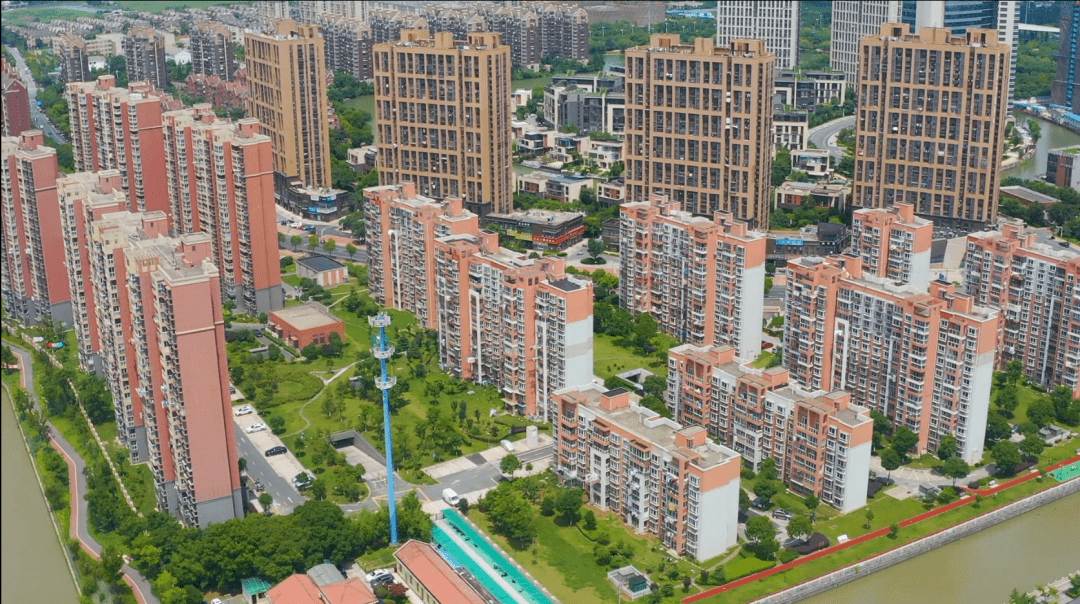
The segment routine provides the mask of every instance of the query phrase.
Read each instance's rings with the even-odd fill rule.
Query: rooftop
[[[345,266],[329,257],[316,255],[298,259],[296,263],[310,270],[318,272],[322,272],[344,268]]]
[[[571,292],[576,291],[585,287],[580,283],[570,279],[559,279],[557,280],[550,281],[550,285],[564,292]]]
[[[488,215],[488,220],[492,220],[511,221],[528,224],[545,224],[555,226],[583,218],[584,214],[580,212],[565,212],[533,209],[522,211],[517,211],[509,213],[493,213]]]
[[[341,320],[328,312],[324,306],[310,301],[306,305],[295,306],[270,312],[270,317],[289,324],[296,329],[303,330],[339,324]]]
[[[1000,189],[1001,193],[1030,203],[1047,204],[1051,204],[1058,203],[1060,200],[1054,197],[1040,193],[1031,189],[1021,186],[1002,186]]]
[[[398,561],[422,582],[427,590],[439,604],[485,604],[483,598],[463,580],[437,552],[434,547],[429,544],[414,540],[410,540],[393,554]]]

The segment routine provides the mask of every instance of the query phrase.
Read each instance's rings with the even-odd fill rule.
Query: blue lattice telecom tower
[[[390,524],[390,539],[391,545],[398,545],[395,483],[392,444],[392,438],[389,397],[389,391],[396,383],[396,377],[388,375],[388,361],[394,353],[394,349],[390,344],[386,331],[391,322],[391,318],[384,312],[380,312],[377,316],[372,316],[368,318],[370,325],[379,329],[378,334],[372,334],[373,344],[372,351],[374,357],[380,360],[381,368],[381,374],[375,378],[375,386],[382,391],[384,418],[384,434],[387,468],[387,478]]]

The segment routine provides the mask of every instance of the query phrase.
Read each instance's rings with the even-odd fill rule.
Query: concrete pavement
[[[855,116],[846,116],[818,126],[810,130],[808,134],[808,140],[820,149],[828,149],[834,158],[841,159],[845,156],[845,148],[836,145],[835,138],[843,128],[854,127],[856,122]]]

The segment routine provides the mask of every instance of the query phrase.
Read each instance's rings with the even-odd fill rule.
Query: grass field
[[[188,8],[205,8],[216,5],[243,4],[250,4],[250,0],[164,0],[160,1],[150,0],[125,0],[116,4],[115,8],[121,8],[128,11],[148,12],[159,14],[168,9],[182,10]]]
[[[605,379],[625,371],[641,367],[646,369],[666,379],[668,371],[666,359],[662,361],[656,356],[644,356],[634,349],[617,343],[615,338],[608,334],[594,334],[594,374]],[[658,349],[666,351],[677,343],[665,341]],[[662,334],[657,339],[666,339],[669,337]]]
[[[15,25],[25,26],[33,23],[48,23],[52,21],[63,20],[73,21],[81,17],[96,17],[96,13],[47,6],[41,7],[18,9],[4,11],[4,26]]]

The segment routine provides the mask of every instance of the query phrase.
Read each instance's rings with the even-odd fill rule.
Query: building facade
[[[832,13],[830,51],[830,70],[844,72],[848,83],[857,81],[861,39],[866,36],[879,34],[883,23],[897,23],[901,21],[901,12],[903,0],[835,0],[832,4]]]
[[[30,111],[30,101],[26,85],[19,77],[16,66],[3,59],[0,62],[0,105],[0,113],[2,113],[2,136],[18,137],[22,132],[34,129]]]
[[[762,301],[764,293],[766,238],[763,233],[750,231],[745,222],[734,220],[730,214],[717,213],[712,220],[680,211],[673,202],[657,196],[647,203],[628,203],[621,206],[620,245],[621,254],[619,296],[621,306],[632,314],[649,313],[656,319],[660,330],[688,343],[699,345],[726,344],[736,348],[740,357],[751,361],[761,352]]]
[[[192,73],[210,76],[215,76],[225,81],[232,81],[237,67],[233,41],[231,32],[221,23],[198,22],[192,29],[189,43],[191,48],[192,62]]]
[[[1046,181],[1059,187],[1070,187],[1080,191],[1080,145],[1070,147],[1054,149],[1050,149],[1047,156]]]
[[[509,49],[498,34],[474,33],[464,40],[455,40],[451,33],[439,32],[431,38],[426,30],[406,30],[399,41],[377,45],[374,50],[375,92],[375,122],[380,143],[378,160],[380,184],[388,186],[412,181],[421,195],[438,199],[454,197],[464,200],[466,208],[479,215],[512,211],[513,182],[512,177],[511,115],[509,107],[511,67]]]
[[[775,88],[777,105],[790,107],[795,110],[815,111],[819,106],[831,103],[838,104],[844,104],[848,81],[845,75],[841,73],[806,71],[808,72],[781,71],[775,79]]]
[[[540,251],[561,251],[580,242],[586,228],[584,222],[585,214],[580,212],[560,212],[533,209],[522,211],[517,211],[507,214],[489,214],[485,219],[485,226],[499,225],[506,234],[514,237],[529,249]]]
[[[60,78],[64,83],[83,82],[91,80],[89,65],[89,55],[85,41],[81,37],[68,33],[64,33],[59,36],[55,46],[59,60]]]
[[[1025,375],[1048,390],[1063,384],[1072,389],[1074,398],[1080,395],[1080,247],[1050,238],[1046,231],[1026,228],[1019,220],[1002,223],[1000,232],[982,232],[969,234],[964,265],[966,290],[977,303],[998,309],[1002,315],[997,365],[999,369],[1012,360],[1022,361]]]
[[[901,202],[913,204],[917,215],[945,224],[968,228],[978,228],[996,219],[1004,129],[1008,100],[1009,47],[999,42],[993,30],[971,30],[959,37],[945,29],[927,28],[916,34],[909,33],[906,25],[883,24],[881,35],[862,39],[856,130],[856,148],[853,204],[860,207],[886,207]]]
[[[717,211],[729,212],[754,227],[768,225],[773,126],[772,109],[774,58],[761,40],[732,40],[731,46],[714,47],[711,39],[699,38],[692,45],[680,43],[679,35],[653,34],[650,45],[626,50],[626,168],[627,200],[636,202],[647,201],[653,193],[665,194],[687,211],[708,216]]]
[[[327,68],[332,71],[339,71],[347,73],[359,80],[369,80],[373,78],[373,72],[371,60],[373,39],[371,27],[362,20],[330,15],[321,15],[316,22],[322,33],[325,44],[325,53]]]
[[[274,153],[275,187],[280,190],[286,187],[290,179],[298,179],[307,187],[330,187],[331,180],[325,44],[318,26],[300,25],[289,19],[274,21],[273,27],[264,33],[245,34],[245,59],[249,82],[249,100],[248,115],[259,120],[271,140]]]
[[[914,216],[914,207],[909,204],[898,204],[890,208],[856,210],[852,215],[851,253],[861,257],[863,271],[904,284],[910,284],[919,289],[928,288],[930,280],[930,259],[933,234],[933,222]]]
[[[981,460],[1000,317],[997,311],[975,305],[972,299],[957,293],[953,284],[938,280],[930,283],[929,291],[883,278],[864,270],[860,256],[842,255],[827,258],[803,257],[789,264],[784,339],[784,359],[795,385],[808,390],[843,390],[851,392],[855,404],[880,412],[898,426],[906,426],[918,436],[917,453],[934,451],[946,435],[954,434],[959,446],[958,455],[970,464]]]
[[[1051,91],[1051,102],[1058,105],[1069,107],[1073,113],[1080,113],[1080,0],[1073,0],[1063,3],[1061,10],[1060,25],[1060,48],[1057,57],[1057,68]]]
[[[123,52],[128,76],[130,82],[148,81],[156,90],[163,91],[168,87],[169,81],[165,50],[165,38],[162,33],[150,27],[132,27],[123,39]]]
[[[637,404],[639,397],[622,389],[607,391],[594,384],[555,392],[558,413],[554,423],[556,473],[564,484],[584,487],[589,503],[602,510],[613,512],[637,532],[655,535],[663,542],[665,548],[704,561],[720,554],[737,542],[741,458],[734,450],[709,440],[705,430],[698,426],[683,426]]]
[[[765,41],[765,50],[775,56],[775,64],[778,69],[795,69],[799,62],[800,1],[794,0],[738,0],[721,2],[717,6],[717,42],[719,46],[730,46],[735,40],[746,39],[761,39]]]

